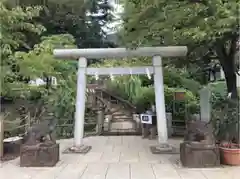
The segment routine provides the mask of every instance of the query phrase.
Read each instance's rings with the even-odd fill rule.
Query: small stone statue
[[[27,145],[51,145],[56,143],[56,141],[54,137],[53,138],[54,125],[50,123],[52,122],[46,120],[38,124],[35,124],[28,129],[27,134],[24,139],[24,144]]]
[[[55,138],[53,137],[54,125],[51,121],[44,121],[38,124],[35,124],[29,128],[25,137],[24,136],[24,141],[22,147],[21,145],[20,158],[20,166],[23,167],[51,167],[56,165],[56,164],[59,160],[59,144],[57,144]]]
[[[192,120],[187,122],[187,128],[184,140],[185,141],[180,144],[180,158],[182,165],[186,167],[197,168],[212,167],[219,166],[220,164],[220,159],[219,150],[215,143],[215,139],[213,133],[213,128],[211,124],[204,121],[196,120]]]
[[[198,120],[187,121],[187,128],[186,133],[184,137],[184,141],[189,142],[198,142],[211,145],[215,144],[215,139],[213,133],[213,129],[212,125],[206,122]]]

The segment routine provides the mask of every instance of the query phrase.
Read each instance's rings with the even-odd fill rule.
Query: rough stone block
[[[22,145],[20,153],[20,166],[23,167],[51,167],[56,165],[56,164],[59,160],[59,144],[52,144],[54,145],[47,146],[33,145],[35,146],[23,145]]]
[[[208,145],[200,143],[190,143],[184,142],[180,144],[180,158],[181,162],[184,167],[195,168],[199,168],[216,167],[220,166],[220,161],[219,148],[215,145]]]

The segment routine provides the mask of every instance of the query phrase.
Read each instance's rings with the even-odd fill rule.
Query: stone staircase
[[[115,108],[113,107],[111,108],[115,111],[112,112],[110,118],[112,119],[109,122],[109,127],[108,131],[111,133],[132,133],[137,132],[136,128],[137,122],[133,119],[133,115],[132,112],[130,112],[123,108],[116,108],[119,110],[114,110]],[[119,107],[118,105],[117,107]]]
[[[104,125],[103,132],[104,135],[135,135],[139,134],[140,129],[139,121],[135,120],[134,115],[134,111],[132,111],[132,109],[126,106],[125,106],[124,102],[122,102],[118,101],[117,103],[109,101],[108,102],[108,110],[105,115]]]
[[[102,134],[105,135],[136,135],[140,134],[140,122],[136,116],[135,113],[135,108],[132,104],[125,100],[113,94],[105,89],[98,88],[95,93],[91,94],[95,94],[97,98],[101,100],[102,104],[103,102],[102,108],[104,108],[104,114],[103,127]]]

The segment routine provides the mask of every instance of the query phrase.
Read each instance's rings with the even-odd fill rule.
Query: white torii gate
[[[164,90],[163,76],[162,65],[162,57],[174,57],[185,56],[187,52],[187,46],[169,46],[167,47],[145,47],[139,48],[135,50],[131,50],[123,48],[112,48],[90,49],[55,49],[53,53],[55,57],[60,58],[67,59],[71,58],[74,59],[78,59],[78,71],[77,86],[76,109],[75,117],[74,138],[74,148],[81,148],[84,146],[82,141],[84,132],[84,125],[85,103],[86,76],[87,75],[113,75],[140,74],[154,74],[155,100],[156,105],[157,121],[158,140],[160,144],[166,144],[168,138],[166,113],[165,109]],[[123,58],[125,57],[153,57],[153,66],[131,67],[97,68],[87,68],[87,59],[118,58]]]

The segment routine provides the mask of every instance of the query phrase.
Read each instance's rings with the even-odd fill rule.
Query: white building
[[[29,83],[30,86],[39,86],[46,85],[46,82],[44,80],[40,78],[36,78],[35,80],[30,80]],[[57,85],[57,81],[56,77],[51,77],[51,82],[53,86],[56,86]]]

